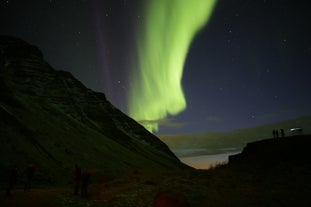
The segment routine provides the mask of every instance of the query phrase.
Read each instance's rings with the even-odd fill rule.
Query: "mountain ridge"
[[[93,168],[111,175],[118,174],[133,170],[154,170],[181,169],[186,168],[162,141],[145,129],[135,121],[116,108],[108,101],[103,93],[95,92],[87,88],[68,72],[55,70],[43,59],[43,55],[37,47],[29,44],[18,38],[6,36],[0,36],[0,86],[1,92],[0,103],[1,157],[0,168],[4,169],[11,164],[25,165],[30,162],[34,162],[38,164],[39,175],[48,182],[58,182],[76,164],[80,164],[85,168]]]
[[[242,166],[255,169],[257,168],[261,168],[264,170],[281,165],[292,166],[300,166],[307,165],[310,167],[309,149],[311,145],[311,135],[295,135],[297,136],[281,137],[277,138],[265,139],[248,143],[243,149],[241,153],[229,156],[229,166]]]

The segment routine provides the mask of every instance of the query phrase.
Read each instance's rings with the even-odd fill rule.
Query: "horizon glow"
[[[130,88],[129,105],[129,113],[131,117],[142,124],[147,129],[152,132],[159,130],[159,122],[165,120],[168,115],[176,115],[186,109],[186,102],[181,83],[184,65],[190,45],[198,31],[207,23],[212,13],[216,0],[197,0],[193,1],[185,0],[151,0],[147,2],[142,28],[140,28],[137,38],[138,61],[133,68],[134,79]]]

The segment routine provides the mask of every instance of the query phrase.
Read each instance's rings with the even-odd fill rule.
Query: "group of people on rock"
[[[73,190],[74,195],[79,195],[79,189],[80,191],[80,195],[82,196],[86,196],[87,194],[87,189],[90,182],[90,178],[91,172],[88,170],[84,170],[82,173],[81,167],[77,164],[76,163],[75,169],[73,173],[73,178],[74,192]]]
[[[277,130],[273,130],[272,133],[274,138],[279,138],[279,131]],[[284,129],[280,129],[280,133],[281,137],[284,137],[285,136]]]
[[[31,187],[32,180],[34,176],[36,168],[36,165],[34,164],[29,164],[26,168],[24,172],[25,176],[25,181],[24,190],[25,192],[29,192]],[[19,174],[18,168],[16,165],[12,165],[9,170],[9,174],[8,185],[6,192],[6,195],[10,195],[11,193],[12,188],[17,184],[18,172]]]

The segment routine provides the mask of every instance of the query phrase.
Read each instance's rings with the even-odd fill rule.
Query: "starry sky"
[[[256,126],[263,124],[311,114],[310,80],[311,76],[311,25],[309,21],[311,17],[307,0],[297,2],[289,0],[217,0],[211,17],[207,24],[197,33],[191,42],[183,67],[182,86],[187,105],[183,111],[176,115],[170,115],[158,121],[160,128],[156,134],[195,134],[210,131],[225,131]],[[139,28],[147,22],[146,5],[150,0],[0,0],[0,16],[1,34],[17,36],[39,47],[47,60],[55,69],[69,71],[88,88],[105,93],[106,97],[117,107],[128,115],[129,93],[134,80],[132,66],[138,56],[137,44]],[[194,4],[197,0],[191,0]]]

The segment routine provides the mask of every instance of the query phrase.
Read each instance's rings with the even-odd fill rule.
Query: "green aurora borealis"
[[[189,48],[192,41],[199,30],[208,22],[216,2],[216,0],[148,0],[145,10],[144,21],[139,30],[137,37],[137,62],[133,67],[134,80],[132,80],[132,85],[130,90],[129,105],[129,112],[130,116],[145,126],[151,132],[157,131],[159,126],[159,122],[164,119],[169,115],[176,115],[186,109],[186,102],[181,83],[182,79],[184,65]]]

